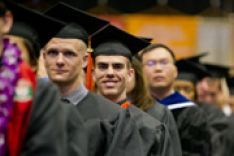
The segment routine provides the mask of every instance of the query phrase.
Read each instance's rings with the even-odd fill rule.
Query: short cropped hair
[[[155,43],[157,44],[152,44],[143,49],[140,55],[140,59],[142,60],[143,55],[146,53],[158,48],[163,48],[167,50],[170,54],[172,57],[174,64],[176,62],[176,58],[174,53],[172,49],[171,49],[167,46],[163,44],[159,43]]]

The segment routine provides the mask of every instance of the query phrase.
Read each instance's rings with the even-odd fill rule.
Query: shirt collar
[[[70,94],[66,96],[62,97],[62,101],[67,101],[65,102],[72,103],[74,105],[78,105],[86,96],[88,93],[88,91],[86,87],[85,87],[82,83],[78,89],[74,91]]]

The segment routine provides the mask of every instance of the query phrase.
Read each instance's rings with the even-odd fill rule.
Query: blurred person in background
[[[130,76],[130,78],[129,82],[127,86],[127,95],[130,102],[150,115],[154,117],[163,123],[168,127],[172,142],[174,153],[176,155],[182,155],[181,146],[177,128],[174,118],[172,114],[168,108],[162,105],[155,101],[151,95],[147,86],[146,78],[143,74],[142,67],[142,65],[139,59],[135,56],[133,57],[132,58],[131,65],[134,70],[134,74]]]
[[[204,102],[208,104],[212,104],[217,106],[218,107],[228,116],[232,113],[230,106],[228,103],[229,95],[229,91],[226,80],[226,77],[228,77],[228,74],[229,68],[224,66],[213,64],[202,63],[202,65],[206,68],[208,73],[211,75],[204,78],[197,83],[196,89],[197,95],[197,99],[195,99],[199,102]]]
[[[167,46],[163,44],[152,44],[146,48],[142,52],[141,57],[143,72],[147,79],[148,86],[152,95],[156,101],[166,106],[171,110],[176,121],[179,133],[182,149],[183,155],[193,155],[207,156],[211,155],[211,135],[208,128],[208,121],[206,115],[203,110],[198,107],[194,102],[188,99],[182,95],[178,92],[174,90],[174,83],[178,75],[178,71],[175,65],[175,56],[173,51]]]

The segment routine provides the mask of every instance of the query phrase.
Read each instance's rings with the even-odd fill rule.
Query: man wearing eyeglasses
[[[148,85],[151,93],[155,100],[164,105],[168,107],[172,112],[177,123],[178,131],[179,131],[182,148],[183,155],[192,155],[194,154],[202,156],[206,156],[210,155],[210,134],[207,128],[207,120],[206,116],[202,110],[194,103],[182,95],[178,92],[174,91],[173,86],[178,74],[177,69],[175,65],[175,57],[174,53],[170,48],[165,45],[161,44],[152,44],[144,49],[141,54],[141,59],[143,66],[143,71],[147,79]]]

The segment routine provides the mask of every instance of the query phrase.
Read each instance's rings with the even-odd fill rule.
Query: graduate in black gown
[[[60,30],[47,44],[43,49],[43,55],[45,62],[45,66],[51,81],[57,85],[60,91],[60,95],[62,96],[61,100],[66,102],[67,104],[74,105],[78,114],[79,112],[84,120],[88,135],[88,155],[93,156],[104,155],[108,156],[133,155],[144,155],[144,150],[142,147],[142,142],[139,131],[138,131],[129,111],[123,109],[117,105],[106,99],[87,90],[83,83],[83,70],[87,64],[87,50],[89,33],[92,33],[101,28],[103,21],[95,17],[91,16],[63,3],[59,3],[45,13],[51,16],[57,16],[57,18],[62,18],[68,22],[67,26]],[[97,24],[92,23],[96,19]]]
[[[87,138],[86,129],[82,117],[78,114],[74,108],[74,106],[65,104],[60,100],[60,96],[58,90],[56,86],[50,83],[45,82],[42,80],[38,80],[37,84],[36,93],[33,105],[32,113],[29,124],[26,137],[24,143],[22,147],[21,156],[35,156],[39,155],[48,156],[56,156],[87,155],[88,151],[87,147]]]
[[[154,100],[149,91],[145,77],[142,70],[142,65],[139,59],[135,55],[132,59],[132,63],[131,63],[134,70],[134,73],[132,77],[130,77],[130,82],[128,83],[127,90],[128,99],[136,106],[146,112],[150,115],[154,117],[163,123],[168,127],[173,147],[174,155],[182,155],[181,146],[179,137],[176,123],[173,116],[171,112],[166,106],[162,105],[156,101]]]
[[[87,155],[87,144],[86,131],[84,127],[83,121],[80,116],[75,112],[73,107],[63,105],[59,98],[58,89],[54,85],[50,84],[46,84],[38,80],[36,83],[35,93],[33,95],[33,99],[32,108],[29,117],[29,123],[27,126],[25,138],[22,140],[20,140],[21,143],[19,151],[14,151],[17,155],[30,156],[35,156],[39,155],[48,156],[56,156],[79,155]],[[7,2],[6,4],[13,14],[15,20],[17,19],[26,24],[32,29],[34,30],[34,35],[38,36],[41,39],[39,40],[42,46],[48,39],[44,34],[50,32],[50,34],[56,33],[56,29],[62,28],[64,24],[54,19],[20,5],[16,4],[13,2]],[[40,23],[48,24],[48,26],[40,26]],[[20,106],[19,109],[25,108],[25,106],[21,103],[22,108]],[[16,133],[20,129],[15,129]],[[25,94],[25,90],[21,91]],[[22,111],[19,113],[23,113]],[[11,153],[12,151],[8,152]]]
[[[177,90],[180,92],[188,98],[194,101],[196,101],[197,97],[196,90],[196,85],[199,81],[203,81],[204,78],[214,76],[214,74],[212,70],[208,70],[204,65],[200,63],[199,59],[204,56],[206,56],[204,53],[202,54],[193,56],[179,60],[176,63],[179,73],[176,81],[174,86],[176,91]],[[221,146],[223,146],[222,142],[222,138],[220,138],[220,134],[225,130],[228,125],[226,117],[222,110],[217,106],[212,103],[208,103],[200,101],[196,102],[201,109],[205,112],[207,119],[208,128],[210,132],[211,136],[212,151],[212,155],[217,155],[215,154],[220,153]],[[219,75],[223,75],[227,69],[225,68],[220,67],[216,67],[217,69],[215,70],[217,73],[217,70],[220,72]],[[193,95],[194,96],[189,96],[189,95]],[[214,70],[215,67],[212,69]]]
[[[182,95],[178,92],[174,90],[173,85],[178,73],[177,69],[175,65],[175,57],[173,52],[170,48],[165,45],[161,44],[152,44],[146,48],[142,51],[141,58],[144,73],[146,76],[150,91],[155,100],[162,104],[166,106],[171,110],[176,121],[181,141],[183,155],[196,155],[207,156],[211,154],[211,150],[210,135],[209,131],[207,127],[207,119],[205,114],[203,110],[199,108],[196,104]]]
[[[122,107],[128,109],[134,118],[137,124],[139,130],[144,141],[142,146],[145,150],[145,155],[174,155],[174,151],[172,149],[173,143],[169,140],[169,136],[168,129],[161,123],[133,105],[131,103],[127,98],[127,85],[128,85],[130,76],[134,73],[134,69],[131,67],[131,63],[132,53],[136,53],[148,45],[148,43],[143,41],[138,38],[131,35],[111,25],[110,25],[96,33],[92,37],[92,43],[94,50],[93,54],[94,64],[94,70],[93,74],[96,88],[95,89],[98,94],[101,95],[118,104]]]

